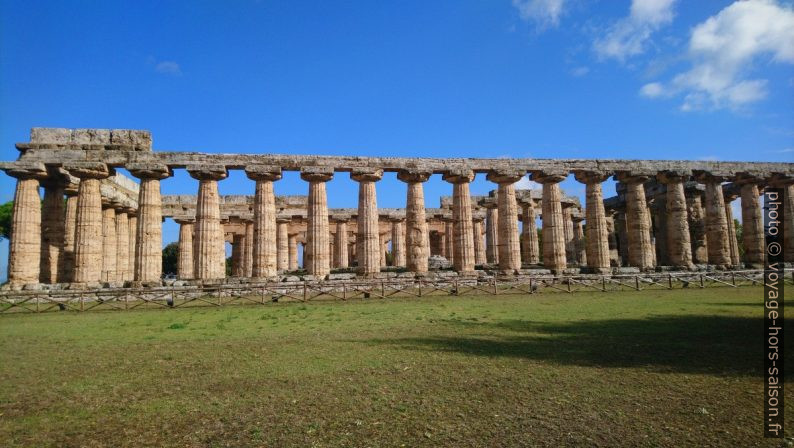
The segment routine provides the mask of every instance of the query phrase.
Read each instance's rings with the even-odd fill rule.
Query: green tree
[[[13,201],[9,201],[4,204],[0,205],[0,240],[10,238],[11,225],[13,208]]]
[[[738,219],[734,219],[735,234],[736,236],[738,249],[741,261],[744,259],[744,252],[745,252],[743,244],[743,227],[742,223],[740,223]]]
[[[178,242],[172,242],[165,247],[162,251],[162,270],[164,274],[177,274],[178,246]]]

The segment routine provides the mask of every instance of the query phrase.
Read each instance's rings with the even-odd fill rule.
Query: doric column
[[[666,207],[667,255],[670,265],[685,269],[692,269],[693,267],[687,206],[684,188],[684,181],[687,173],[668,171],[657,174],[657,180],[666,185]]]
[[[43,164],[18,164],[14,168],[5,170],[7,174],[17,179],[12,216],[9,250],[8,280],[10,284],[15,285],[34,284],[39,282],[41,250],[41,198],[39,194],[39,180],[46,178],[47,173]]]
[[[742,215],[743,239],[742,243],[744,250],[745,263],[750,267],[755,268],[763,268],[764,262],[764,240],[763,219],[760,198],[759,185],[763,180],[754,176],[745,175],[739,177],[736,182],[740,185]]]
[[[101,278],[103,282],[115,282],[117,277],[117,244],[115,207],[109,203],[102,209],[103,254],[102,252],[102,269]]]
[[[731,203],[739,197],[739,191],[733,188],[729,189],[723,188],[723,197],[725,204],[725,211],[728,233],[728,238],[731,262],[731,266],[738,266],[740,262],[740,257],[732,207]]]
[[[520,242],[518,228],[518,212],[514,184],[524,176],[526,172],[506,170],[502,171],[492,171],[488,173],[487,180],[498,184],[497,200],[499,213],[499,230],[498,234],[499,260],[499,269],[504,273],[515,273],[521,269]]]
[[[446,243],[446,239],[444,234],[437,231],[435,231],[435,235],[437,236],[437,241],[438,255],[446,258],[445,255],[447,254]]]
[[[648,205],[651,218],[652,243],[655,251],[655,266],[670,266],[671,264],[668,255],[669,254],[667,233],[667,224],[668,214],[666,208],[666,193],[655,195]]]
[[[392,250],[393,266],[402,267],[406,266],[406,256],[404,235],[403,228],[403,219],[394,219],[392,222]]]
[[[488,263],[494,265],[498,264],[499,260],[499,251],[498,247],[499,243],[499,234],[498,227],[499,216],[498,205],[496,199],[489,198],[481,203],[486,209],[486,258]]]
[[[337,218],[336,221],[336,228],[334,250],[334,266],[343,269],[348,267],[348,242],[347,219]]]
[[[613,219],[615,228],[616,237],[618,245],[618,250],[619,266],[628,266],[629,262],[628,253],[628,233],[626,223],[625,203],[620,205],[620,207],[615,210],[615,214]]]
[[[134,280],[135,263],[137,246],[137,210],[128,212],[129,238],[129,243],[128,274],[129,280]]]
[[[251,276],[256,278],[271,277],[276,275],[278,268],[277,243],[277,230],[275,200],[273,182],[282,178],[281,168],[276,166],[253,165],[246,168],[246,175],[251,179],[256,181],[255,192],[253,233],[252,240],[253,247]]]
[[[540,256],[536,220],[535,207],[534,202],[530,197],[525,200],[521,201],[522,213],[522,263],[530,265],[537,265],[540,261]]]
[[[587,266],[590,271],[598,273],[607,273],[611,271],[610,264],[609,234],[603,200],[602,183],[607,180],[612,173],[606,172],[578,171],[575,175],[576,180],[585,184],[586,201],[585,205],[586,221],[586,254]]]
[[[244,257],[245,245],[245,234],[234,234],[232,242],[232,276],[237,277],[244,277],[245,275]]]
[[[323,278],[330,273],[329,234],[328,209],[327,205],[326,182],[333,178],[333,168],[317,167],[303,167],[301,171],[301,178],[309,183],[308,203],[307,210],[308,218],[305,250],[303,256],[304,266],[308,274]]]
[[[451,218],[444,218],[444,256],[449,262],[454,264],[455,250],[453,240],[454,224]]]
[[[576,214],[572,215],[574,239],[574,243],[576,258],[580,266],[587,266],[587,259],[585,239],[583,222],[584,218],[579,210],[576,211],[580,214]]]
[[[288,268],[290,271],[294,271],[298,269],[298,251],[297,234],[288,234]]]
[[[707,172],[699,172],[695,174],[697,180],[705,185],[705,195],[706,227],[708,254],[708,263],[720,267],[726,267],[732,264],[730,252],[729,233],[721,184],[724,179]]]
[[[157,285],[161,284],[162,268],[162,207],[160,187],[160,181],[171,176],[172,172],[168,166],[157,164],[131,164],[126,167],[132,175],[140,179],[138,203],[137,235],[134,268],[134,280],[143,284]]]
[[[706,220],[705,211],[703,205],[703,196],[702,192],[696,188],[685,189],[685,194],[687,202],[688,225],[689,223],[692,258],[694,264],[708,264],[708,254],[706,232]]]
[[[649,175],[623,172],[616,175],[616,179],[626,185],[626,222],[628,245],[628,264],[646,271],[654,267],[654,261],[653,247],[651,243],[650,226],[650,218],[645,196],[644,182],[648,181]]]
[[[191,220],[179,220],[175,221],[180,225],[178,248],[177,275],[179,279],[194,279],[194,258],[193,253],[194,243],[193,239],[194,229],[194,222]]]
[[[576,256],[572,215],[574,203],[569,202],[563,202],[562,205],[564,228],[563,226],[566,251],[566,261],[573,264],[578,264],[578,260]]]
[[[283,272],[289,270],[289,238],[288,234],[289,224],[289,219],[277,219],[277,270]]]
[[[453,184],[452,209],[453,216],[452,220],[453,268],[460,273],[467,274],[474,274],[475,258],[473,228],[470,192],[469,185],[476,175],[469,169],[459,169],[453,171],[449,171],[443,174],[443,180]]]
[[[350,175],[351,179],[359,183],[357,226],[357,251],[358,267],[357,271],[360,275],[369,277],[377,275],[381,270],[382,245],[379,239],[379,221],[375,183],[382,178],[383,170],[377,169],[354,169]]]
[[[253,263],[254,259],[253,255],[255,242],[254,222],[247,222],[244,243],[243,261],[244,271],[244,276],[249,278],[253,276]],[[275,234],[275,224],[272,229],[268,232],[272,234],[272,238],[269,242],[268,246],[273,246],[267,248],[268,257],[272,262],[272,275],[276,275],[276,252],[275,245],[276,241]]]
[[[76,221],[78,197],[77,196],[77,188],[66,190],[67,197],[66,202],[66,209],[64,221],[64,234],[62,260],[58,282],[72,282],[74,274]]]
[[[116,207],[116,237],[117,241],[116,262],[116,281],[120,283],[130,280],[129,259],[129,221],[128,214],[129,208],[122,205]]]
[[[380,247],[380,253],[379,251],[380,259],[380,264],[381,268],[386,267],[387,263],[388,243],[388,238],[386,234],[381,234],[383,235],[379,235]]]
[[[782,203],[783,212],[784,252],[784,262],[794,263],[794,177],[785,174],[775,173],[768,180],[771,187],[783,189]]]
[[[226,166],[219,165],[215,166],[204,166],[187,170],[190,175],[199,181],[196,210],[196,220],[194,234],[194,277],[200,280],[221,279],[225,277],[225,242],[223,238],[222,227],[220,220],[220,201],[217,182],[227,177]]]
[[[84,284],[95,284],[101,281],[103,247],[102,214],[102,209],[100,187],[100,180],[108,177],[111,173],[105,164],[92,162],[74,162],[76,163],[64,164],[64,168],[74,176],[81,179],[78,189],[78,199],[75,236],[75,264],[73,282]]]
[[[428,259],[430,255],[429,238],[425,209],[423,189],[423,184],[430,176],[431,172],[415,171],[399,171],[396,177],[407,184],[406,215],[406,266],[409,271],[416,273],[426,273],[428,269]]]
[[[557,274],[562,273],[567,267],[562,206],[562,194],[559,183],[567,177],[567,173],[561,172],[548,172],[536,171],[531,174],[532,180],[542,184],[542,222],[543,266]]]
[[[485,246],[485,242],[483,236],[483,217],[473,218],[473,235],[475,258],[475,265],[483,265],[487,262]]]
[[[50,284],[59,282],[59,269],[62,264],[63,247],[65,226],[64,215],[64,178],[52,175],[41,183],[44,188],[44,199],[42,203],[41,242],[40,282]]]
[[[608,210],[606,218],[606,225],[608,238],[609,254],[610,266],[621,266],[621,261],[618,249],[617,234],[615,227],[615,220],[611,210]]]

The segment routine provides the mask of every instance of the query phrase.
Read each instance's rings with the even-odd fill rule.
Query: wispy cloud
[[[574,68],[570,71],[571,75],[575,77],[580,77],[584,76],[588,74],[590,70],[590,68],[586,66],[582,66]]]
[[[517,189],[539,189],[542,187],[537,182],[531,181],[526,175],[513,185]]]
[[[748,79],[747,74],[752,70],[754,63],[763,57],[770,62],[794,64],[794,11],[791,6],[779,3],[775,0],[749,0],[735,2],[693,28],[689,41],[687,55],[692,64],[690,69],[675,76],[667,83],[654,82],[644,85],[640,91],[641,95],[652,98],[683,96],[683,102],[680,107],[683,111],[707,109],[739,109],[748,104],[764,99],[768,94],[768,79]]]
[[[785,148],[784,149],[768,151],[766,152],[770,153],[776,153],[780,154],[785,153],[794,153],[794,148]]]
[[[593,48],[600,59],[615,59],[623,61],[632,56],[642,54],[646,49],[648,41],[653,33],[674,20],[674,6],[677,0],[632,0],[630,14],[616,22],[606,30],[605,34],[594,41]]]
[[[181,76],[182,72],[180,66],[177,62],[173,61],[160,61],[155,66],[155,71],[159,73],[168,75],[177,76]]]
[[[540,30],[552,27],[557,27],[564,12],[565,4],[567,0],[512,0],[513,6],[518,9],[521,19],[534,22]]]

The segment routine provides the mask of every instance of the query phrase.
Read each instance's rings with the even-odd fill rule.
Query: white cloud
[[[513,6],[518,9],[520,17],[524,20],[530,20],[536,23],[539,28],[544,29],[550,27],[558,27],[560,18],[564,12],[563,10],[567,0],[512,0]]]
[[[628,57],[641,54],[645,51],[647,42],[653,33],[663,26],[672,22],[674,15],[673,8],[677,0],[632,0],[629,16],[621,19],[608,28],[605,35],[595,40],[593,47],[598,56],[602,59],[614,58],[623,61]]]
[[[735,2],[693,28],[688,47],[688,57],[692,64],[690,69],[675,76],[663,89],[671,94],[680,94],[684,96],[681,109],[687,111],[708,108],[723,108],[738,109],[747,104],[761,100],[767,96],[767,79],[746,79],[755,62],[763,56],[772,62],[794,63],[794,10],[789,6],[784,6],[773,0],[748,0]]]
[[[158,73],[166,74],[170,75],[179,76],[182,74],[179,64],[173,61],[163,61],[156,64],[155,69]]]
[[[652,82],[644,85],[640,90],[640,94],[645,97],[652,98],[659,97],[665,94],[664,88],[660,83],[656,82]]]
[[[571,75],[575,77],[580,77],[584,76],[588,74],[590,70],[589,67],[585,66],[579,66],[581,67],[577,67],[572,70],[571,71]]]
[[[515,189],[539,189],[542,187],[537,182],[531,181],[527,176],[523,176],[519,181],[514,184]]]

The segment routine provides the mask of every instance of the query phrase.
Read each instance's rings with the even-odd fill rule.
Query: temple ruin
[[[162,221],[169,217],[179,224],[178,278],[186,284],[211,284],[225,281],[226,242],[232,243],[232,276],[243,281],[281,282],[288,275],[321,282],[340,272],[358,279],[377,279],[393,271],[407,277],[429,276],[440,268],[463,278],[490,276],[560,275],[570,273],[609,275],[631,268],[637,272],[710,270],[763,266],[764,254],[760,194],[769,186],[784,189],[786,262],[794,262],[794,163],[685,161],[352,157],[263,154],[219,154],[153,151],[150,132],[135,130],[32,128],[29,142],[15,144],[20,153],[17,161],[0,162],[0,169],[17,179],[9,255],[8,289],[35,289],[47,284],[70,288],[141,288],[162,286]],[[328,209],[326,183],[338,172],[348,172],[359,189],[357,209]],[[387,171],[406,184],[406,206],[399,209],[378,208],[375,186]],[[161,195],[160,184],[182,168],[199,181],[196,195]],[[255,190],[252,196],[219,196],[218,187],[230,170],[244,170]],[[452,196],[441,198],[440,208],[425,208],[423,184],[436,174],[452,185]],[[275,196],[273,187],[285,171],[298,171],[308,190],[307,196]],[[559,184],[570,175],[586,186],[586,204],[563,193]],[[468,186],[481,173],[496,187],[488,196],[472,196]],[[743,234],[740,241],[734,231],[731,201],[741,200]],[[515,183],[526,176],[542,185],[542,190],[516,190]],[[617,182],[617,196],[605,198],[601,185],[612,176]],[[116,168],[127,169],[139,182],[115,173]],[[303,246],[303,267],[298,266],[298,245]],[[430,261],[443,258],[448,264],[435,265]],[[541,220],[539,241],[536,222]]]

